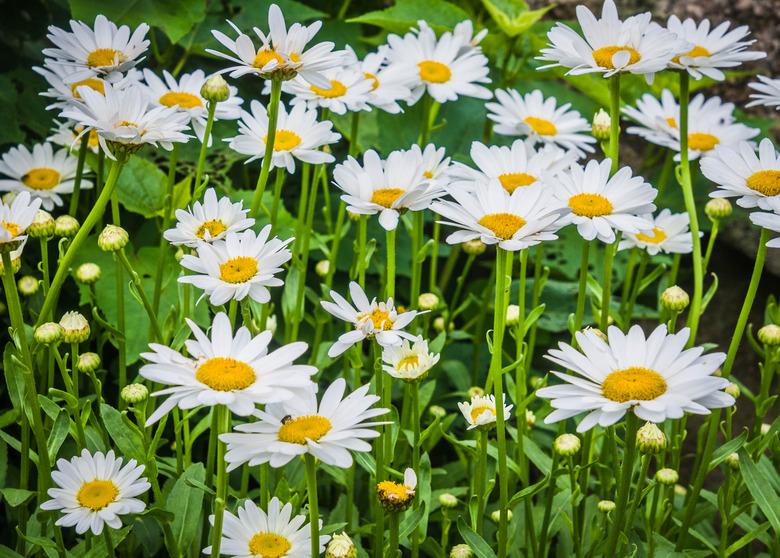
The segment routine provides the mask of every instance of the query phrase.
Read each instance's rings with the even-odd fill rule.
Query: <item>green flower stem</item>
[[[605,245],[604,266],[604,275],[602,281],[602,296],[600,321],[599,328],[606,334],[609,324],[611,300],[612,270],[613,266],[615,253],[620,241],[620,234],[618,233],[615,240],[612,244]]]
[[[628,508],[628,499],[633,473],[636,450],[636,435],[639,425],[639,420],[630,409],[626,414],[624,450],[620,481],[617,494],[614,523],[610,532],[604,556],[617,556],[616,552],[620,535],[623,531]]]
[[[114,558],[116,556],[112,539],[110,532],[111,528],[105,525],[103,531],[104,542],[106,549],[106,556],[110,558]]]
[[[316,461],[314,456],[307,452],[304,456],[306,481],[307,487],[311,542],[311,557],[319,557],[319,524],[320,518],[318,508],[318,490],[316,474]]]
[[[610,132],[608,152],[611,162],[611,174],[613,174],[618,170],[619,152],[620,122],[620,72],[613,75],[609,80],[610,104]]]
[[[648,556],[651,558],[655,555],[655,542],[654,533],[660,531],[660,526],[657,521],[658,513],[658,505],[665,487],[656,481],[653,488],[653,496],[649,514],[649,517],[647,518],[645,531],[648,544]]]
[[[421,436],[420,417],[419,382],[410,383],[412,415],[413,442],[412,461],[412,467],[416,474],[420,471],[420,440]],[[412,556],[415,558],[419,555],[420,533],[419,527],[415,527],[412,533]],[[420,506],[419,498],[415,498],[414,503],[415,510]],[[391,538],[393,526],[391,522]],[[398,548],[391,546],[391,550]],[[395,520],[397,525],[398,519]]]
[[[215,442],[217,447],[216,452],[216,460],[217,474],[215,486],[216,493],[216,497],[214,501],[214,521],[212,535],[212,551],[211,556],[215,558],[219,558],[221,546],[223,526],[224,512],[226,504],[229,476],[226,470],[225,453],[226,449],[226,445],[219,440],[219,435],[228,432],[230,428],[230,411],[225,405],[216,405],[217,427]]]
[[[264,155],[261,166],[261,170],[253,197],[250,212],[250,216],[256,216],[261,204],[264,191],[266,187],[271,165],[275,140],[279,105],[281,94],[281,81],[278,77],[271,80],[271,92],[269,104],[267,105],[268,115],[268,128]]]
[[[474,386],[478,385],[480,365],[481,348],[484,342],[485,323],[489,312],[478,312],[477,320],[472,340],[472,364],[470,380],[470,385]],[[491,271],[482,293],[480,303],[480,308],[484,309],[489,307],[489,298],[494,289],[494,284],[498,268],[497,261],[493,260],[490,265]]]
[[[458,262],[462,249],[460,244],[450,246],[450,251],[442,271],[441,277],[439,278],[437,287],[439,292],[444,293],[448,286],[453,272]]]
[[[429,292],[435,292],[437,285],[439,251],[440,235],[441,226],[439,222],[439,215],[433,213],[433,229],[432,233],[433,243],[431,249],[431,258],[429,272]]]
[[[638,480],[637,480],[633,495],[629,503],[629,510],[627,515],[626,530],[629,531],[633,526],[637,510],[642,500],[642,494],[646,481],[651,459],[651,454],[642,455],[642,458]]]
[[[581,254],[579,274],[578,290],[574,323],[574,330],[572,333],[572,342],[576,341],[575,334],[582,329],[584,316],[585,304],[587,296],[587,284],[590,246],[591,242],[582,238]]]
[[[214,120],[214,118],[217,102],[213,101],[208,101],[208,107],[207,120],[203,140],[201,145],[197,162],[194,180],[192,186],[194,194],[192,198],[197,199],[200,197],[201,185],[201,180],[203,172],[205,160]]]
[[[517,366],[515,370],[515,399],[517,407],[515,415],[517,430],[517,441],[515,455],[520,471],[520,481],[525,487],[529,482],[528,463],[524,449],[524,440],[527,428],[526,416],[527,378],[527,369],[523,363]],[[523,249],[520,253],[520,267],[518,293],[519,319],[515,327],[516,355],[516,360],[520,361],[523,359],[525,332],[526,302],[527,274],[528,251]]]
[[[310,184],[311,184],[310,175],[310,166],[305,163],[302,166],[300,192],[296,218],[295,238],[296,240],[293,244],[293,250],[296,256],[300,251],[300,240],[304,234],[303,230],[306,222],[306,211],[308,204]]]
[[[386,274],[386,285],[385,294],[386,298],[395,298],[396,252],[396,230],[395,229],[386,232],[386,265],[387,269]]]
[[[674,164],[673,152],[670,150],[666,150],[663,165],[657,182],[658,192],[657,198],[659,201],[663,198]]]
[[[394,512],[389,514],[389,545],[388,558],[396,558],[400,555],[399,542],[399,512]]]
[[[449,302],[445,323],[444,331],[449,333],[450,326],[454,318],[454,314],[457,310],[460,299],[465,282],[468,277],[470,270],[476,258],[476,254],[469,254],[460,274],[456,280],[456,287],[452,297]]]
[[[365,289],[365,285],[366,267],[365,262],[366,254],[367,232],[367,217],[362,215],[358,217],[358,237],[357,241],[358,247],[356,254],[357,258],[355,268],[355,273],[357,277],[357,281],[361,288]]]
[[[583,542],[580,533],[580,523],[579,516],[580,510],[575,495],[577,495],[579,488],[577,471],[575,467],[573,456],[569,456],[567,466],[569,472],[570,488],[571,491],[572,523],[571,531],[575,554],[576,558],[581,558],[583,549]]]
[[[481,536],[485,509],[485,499],[487,476],[488,431],[480,428],[477,432],[477,458],[476,471],[474,485],[474,491],[477,498],[477,508],[472,523],[472,529]]]
[[[623,318],[625,324],[627,329],[632,317],[634,309],[639,293],[641,283],[644,278],[650,258],[647,252],[643,250],[640,256],[640,260],[637,271],[633,280],[633,284],[630,291],[630,295],[627,301]]]
[[[380,396],[380,407],[387,408],[384,401],[384,392],[383,387],[384,373],[382,369],[379,344],[372,340],[372,355],[371,364],[374,370],[375,380],[375,389],[376,395]],[[380,435],[374,442],[376,470],[374,481],[374,485],[385,479],[384,429],[380,427]],[[375,510],[374,551],[375,557],[381,557],[384,537],[384,513],[381,505],[376,505]]]
[[[278,167],[276,171],[273,192],[272,206],[270,215],[271,231],[271,235],[276,232],[278,218],[279,208],[281,204],[281,193],[285,178],[285,167]],[[316,200],[316,195],[314,197]]]
[[[311,187],[308,199],[308,204],[305,216],[305,220],[301,230],[302,237],[298,239],[300,242],[300,249],[298,262],[299,276],[297,287],[295,310],[289,330],[289,335],[288,342],[292,342],[298,338],[299,327],[303,317],[305,301],[305,289],[310,251],[310,243],[317,200],[319,180],[319,172],[324,172],[324,166],[320,166],[314,173],[311,182]],[[304,168],[305,179],[308,180],[308,169]]]
[[[78,343],[71,343],[71,370],[73,390],[73,396],[78,401],[80,397],[80,376],[77,367],[79,356],[79,347]]]
[[[114,190],[121,170],[127,160],[121,157],[112,165],[105,185],[97,201],[70,244],[69,248],[58,264],[58,268],[48,293],[44,299],[38,319],[35,326],[41,325],[52,312],[57,301],[61,287],[70,273],[70,268],[77,252],[89,236],[98,220],[102,216]]]
[[[336,266],[344,225],[346,214],[346,204],[342,201],[340,201],[337,213],[336,223],[335,223],[332,241],[328,259],[329,263],[328,273],[325,279],[325,283],[328,288],[332,287],[334,277],[336,270]]]
[[[162,230],[158,250],[158,257],[153,294],[153,301],[152,308],[156,313],[159,309],[162,290],[162,280],[169,251],[169,245],[162,233],[171,227],[174,210],[174,189],[178,151],[177,144],[174,144],[173,148],[170,153],[166,188],[165,207],[163,211]]]
[[[150,321],[153,337],[158,342],[162,342],[163,338],[161,329],[157,319],[157,315],[152,306],[144,290],[141,278],[133,268],[126,255],[123,248],[114,253],[129,275],[139,297]]]
[[[553,453],[550,477],[548,481],[545,499],[545,504],[543,516],[536,555],[535,553],[536,558],[545,558],[549,555],[546,554],[547,540],[551,516],[556,485],[555,479],[559,464],[559,453],[554,451]]]
[[[260,503],[261,509],[267,509],[270,499],[270,466],[268,463],[260,464],[259,478],[260,488]]]
[[[725,482],[722,489],[725,491],[725,496],[723,499],[723,504],[719,512],[721,521],[720,534],[720,541],[718,555],[721,558],[727,558],[730,554],[726,552],[728,545],[728,536],[731,531],[731,519],[732,507],[734,502],[735,490],[737,484],[733,477],[732,471],[727,466],[725,474]]]
[[[712,222],[710,233],[707,246],[704,257],[703,268],[702,273],[706,274],[709,265],[710,259],[714,249],[716,239],[719,231],[720,220],[715,218]]]
[[[423,245],[424,239],[424,211],[417,211],[412,214],[411,255],[412,260],[411,277],[411,286],[409,303],[410,307],[417,308],[419,295],[421,290],[421,280],[423,261],[419,257],[419,253]]]
[[[765,407],[766,403],[770,396],[770,392],[777,365],[777,357],[774,353],[776,349],[768,346],[765,349],[766,355],[764,361],[760,366],[760,385],[759,392],[756,398],[755,403],[754,420],[751,433],[751,439],[759,435],[761,424],[765,414],[769,409]]]
[[[85,163],[87,153],[89,145],[89,132],[82,136],[78,154],[76,170],[69,209],[69,215],[75,217],[78,207],[80,193],[80,189]]]

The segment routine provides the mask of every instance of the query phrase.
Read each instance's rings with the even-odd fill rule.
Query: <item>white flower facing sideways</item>
[[[224,512],[224,523],[220,551],[221,555],[243,558],[309,558],[311,553],[311,529],[304,515],[292,515],[292,504],[286,503],[283,507],[279,498],[273,497],[269,502],[267,512],[261,509],[250,500],[245,500],[243,506],[238,506],[237,516],[228,511]],[[319,542],[319,553],[324,552],[325,546],[330,539],[330,535],[321,535]],[[202,552],[207,555],[212,555],[212,548],[209,544]],[[214,515],[209,515],[209,522],[214,525]],[[322,520],[318,521],[322,528]]]
[[[418,382],[423,380],[428,374],[430,370],[440,360],[440,354],[430,353],[427,341],[421,337],[416,337],[411,342],[407,339],[403,339],[400,345],[384,347],[382,352],[383,370],[391,376],[398,379],[409,382]]]
[[[305,104],[308,109],[326,109],[341,116],[347,112],[370,111],[371,107],[368,103],[368,95],[373,86],[373,82],[354,66],[348,66],[328,69],[322,73],[329,81],[329,87],[321,87],[311,84],[299,76],[282,84],[282,91],[293,95],[291,105]]]
[[[759,212],[754,212],[750,214],[750,220],[756,225],[765,229],[778,233],[780,233],[780,217],[777,213]],[[780,237],[777,237],[766,242],[766,246],[772,248],[780,248]]]
[[[239,233],[253,226],[255,220],[247,216],[248,210],[243,208],[243,203],[239,201],[234,203],[226,196],[218,199],[214,189],[210,188],[205,191],[203,202],[196,201],[187,209],[177,209],[175,213],[177,224],[164,232],[164,238],[173,245],[183,245],[193,248],[197,247],[200,242],[212,243],[223,239],[228,233]]]
[[[765,138],[760,142],[757,153],[750,143],[743,142],[734,147],[719,147],[701,160],[701,173],[719,187],[710,193],[710,197],[737,197],[737,204],[741,207],[750,209],[757,207],[764,210],[780,211],[780,154],[776,150],[770,139]]]
[[[495,426],[497,410],[495,396],[491,395],[474,395],[469,402],[459,402],[458,406],[468,425],[469,430],[476,428],[488,429]],[[504,395],[503,415],[505,421],[510,418],[513,405],[506,405],[506,396]]]
[[[352,452],[371,452],[371,445],[366,441],[378,437],[379,433],[373,428],[386,423],[372,421],[376,417],[388,413],[389,409],[372,407],[379,401],[380,397],[368,393],[369,385],[364,385],[345,397],[346,382],[340,377],[325,390],[318,405],[314,389],[310,389],[307,393],[279,404],[268,404],[263,411],[255,411],[257,421],[236,426],[236,432],[220,434],[220,440],[227,445],[226,460],[229,472],[248,462],[249,466],[267,463],[276,468],[282,467],[295,458],[308,453],[327,464],[346,469],[353,465]]]
[[[746,107],[763,106],[772,107],[780,111],[780,79],[772,79],[768,77],[759,75],[757,77],[758,81],[749,83],[748,86],[757,92],[750,94],[751,101],[745,105]]]
[[[387,64],[389,52],[389,46],[381,45],[377,51],[367,54],[362,61],[358,59],[351,47],[347,46],[346,50],[350,66],[354,66],[371,84],[371,88],[365,96],[367,103],[391,114],[397,114],[403,111],[398,101],[408,99],[411,93],[410,84],[414,82],[416,75],[410,66],[399,64]]]
[[[341,335],[328,351],[328,356],[334,358],[342,354],[353,345],[361,342],[365,339],[374,339],[382,347],[395,346],[400,345],[403,339],[415,340],[415,336],[403,330],[417,315],[425,313],[411,310],[406,312],[398,313],[391,298],[384,302],[378,302],[375,298],[370,301],[359,284],[353,281],[348,285],[353,305],[335,291],[331,290],[330,295],[334,302],[324,300],[320,302],[322,306],[328,313],[353,325],[354,329]]]
[[[47,91],[42,92],[41,95],[55,100],[46,109],[64,108],[68,103],[82,99],[77,88],[84,86],[91,88],[99,93],[103,94],[106,81],[110,83],[118,90],[138,82],[141,73],[132,68],[125,74],[117,72],[107,75],[94,74],[89,77],[74,82],[70,82],[73,71],[72,67],[61,65],[48,58],[42,67],[33,67],[34,71],[46,79],[50,87]]]
[[[234,334],[228,315],[219,312],[213,320],[209,337],[191,320],[186,320],[195,338],[185,341],[188,357],[166,346],[153,343],[149,345],[150,351],[141,355],[148,363],[141,367],[139,374],[150,381],[170,386],[151,395],[155,396],[168,395],[146,422],[147,426],[153,424],[176,406],[184,410],[202,406],[226,405],[235,415],[248,416],[255,412],[255,404],[267,404],[301,397],[314,387],[310,377],[318,371],[314,366],[292,364],[309,348],[305,342],[289,343],[269,353],[268,348],[273,334],[267,330],[253,337],[247,327],[240,327]]]
[[[607,342],[592,331],[576,332],[578,350],[565,343],[559,343],[559,349],[550,349],[545,357],[574,374],[551,371],[565,383],[538,389],[536,395],[549,400],[554,410],[544,419],[547,425],[588,412],[577,428],[577,432],[584,432],[596,425],[606,427],[616,423],[628,412],[632,412],[642,420],[658,423],[683,417],[684,413],[709,414],[709,409],[726,407],[734,404],[734,399],[722,391],[729,383],[727,379],[713,375],[726,358],[724,353],[703,354],[703,347],[684,348],[691,331],[685,328],[674,334],[668,334],[665,325],[659,325],[647,338],[639,325],[633,325],[626,334],[614,326],[609,327]]]
[[[305,163],[316,164],[329,163],[335,160],[332,155],[319,149],[323,146],[337,142],[342,136],[333,131],[333,124],[329,121],[317,122],[317,110],[308,110],[304,104],[293,106],[289,112],[280,101],[272,158],[272,167],[283,167],[291,174],[295,172],[295,159]],[[264,157],[269,128],[269,121],[266,109],[259,101],[253,100],[250,104],[250,112],[242,111],[239,123],[239,135],[226,139],[231,149],[241,154],[249,156],[248,162]]]
[[[495,93],[496,100],[485,104],[489,119],[495,123],[494,130],[496,134],[514,136],[528,137],[533,143],[554,144],[564,149],[573,151],[580,157],[587,153],[593,152],[596,141],[591,134],[591,124],[578,111],[571,109],[571,104],[567,103],[557,106],[557,99],[553,97],[544,98],[541,91],[535,90],[524,95],[515,90],[507,90],[497,89]]]
[[[0,245],[10,243],[18,245],[25,241],[27,237],[24,233],[30,225],[35,217],[36,213],[42,204],[40,198],[31,198],[30,194],[26,191],[22,191],[14,197],[13,201],[8,205],[4,203],[0,202]]]
[[[95,535],[100,535],[106,525],[114,530],[122,527],[121,515],[143,512],[146,505],[138,496],[148,491],[151,485],[142,475],[145,465],[138,465],[133,458],[123,465],[123,458],[116,458],[114,452],[90,454],[87,449],[83,449],[80,455],[67,460],[62,458],[57,461],[57,469],[52,472],[52,479],[57,486],[48,490],[48,494],[52,499],[41,504],[41,510],[59,510],[63,515],[56,522],[56,526],[75,527],[76,533],[82,534],[89,530]]]
[[[213,243],[199,242],[196,248],[197,254],[185,254],[180,262],[182,267],[195,273],[194,275],[186,275],[179,278],[180,283],[191,284],[204,291],[204,296],[208,295],[210,303],[215,306],[221,305],[233,300],[241,301],[248,297],[259,303],[267,303],[270,299],[269,287],[283,286],[284,282],[275,276],[283,271],[282,266],[291,259],[292,255],[287,247],[294,239],[281,240],[276,237],[269,239],[271,228],[269,223],[257,235],[252,229],[237,233],[227,233],[224,239]]]
[[[51,143],[34,144],[31,152],[24,144],[12,148],[0,158],[0,175],[6,175],[0,178],[0,191],[20,192],[25,191],[29,192],[33,198],[40,198],[43,209],[50,211],[56,206],[64,205],[61,194],[70,194],[73,190],[77,164],[77,159],[66,149],[60,149],[55,153]],[[82,177],[80,189],[91,189],[92,182]]]
[[[538,68],[539,70],[559,66],[570,68],[568,74],[602,73],[605,78],[620,72],[626,72],[645,75],[647,81],[651,84],[655,73],[665,69],[673,57],[689,51],[690,45],[651,20],[651,14],[647,12],[620,20],[613,0],[604,0],[601,16],[598,20],[589,9],[581,5],[576,7],[577,17],[583,36],[559,21],[546,35],[551,46],[541,50],[542,55],[536,59],[551,63]]]
[[[46,140],[54,144],[68,148],[72,153],[76,154],[80,148],[82,141],[86,141],[91,152],[98,154],[100,150],[99,138],[97,132],[94,128],[83,134],[84,126],[70,121],[55,121],[55,127],[52,133]]]
[[[649,214],[642,216],[652,223],[652,230],[647,233],[626,233],[619,245],[619,250],[635,247],[645,250],[651,256],[659,253],[682,254],[692,253],[692,240],[689,228],[690,219],[687,213],[674,214],[668,209],[663,209],[655,217]]]
[[[582,237],[588,241],[596,238],[605,243],[615,242],[615,230],[631,234],[652,232],[653,224],[643,216],[656,210],[653,202],[658,191],[638,176],[633,176],[630,167],[623,167],[610,177],[611,159],[606,159],[600,162],[591,159],[585,167],[578,164],[571,165],[569,172],[558,175],[558,186],[555,190],[555,194],[561,205],[569,211],[562,218],[563,224],[573,223]]]
[[[417,164],[422,168],[424,178],[430,181],[432,185],[445,189],[450,182],[453,166],[451,163],[451,158],[446,156],[446,150],[443,146],[439,148],[429,142],[422,150],[418,144],[413,144],[410,149],[405,151],[405,153],[410,153],[419,160]]]
[[[690,18],[683,21],[673,14],[667,21],[667,29],[693,46],[689,51],[671,59],[670,68],[686,70],[695,80],[705,76],[718,81],[725,79],[725,75],[720,68],[734,68],[745,62],[757,60],[767,57],[765,52],[747,50],[756,40],[746,40],[750,32],[748,26],[740,26],[728,31],[732,23],[726,20],[713,29],[708,19],[703,19],[698,23]]]

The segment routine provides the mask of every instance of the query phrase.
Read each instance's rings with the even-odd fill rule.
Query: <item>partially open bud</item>
[[[88,262],[80,265],[76,271],[76,279],[83,284],[94,284],[101,278],[101,268],[95,263]]]
[[[38,210],[32,222],[25,232],[32,238],[49,238],[53,236],[55,232],[55,221],[51,214],[43,210]]]
[[[757,333],[758,338],[764,345],[775,346],[780,344],[780,326],[773,324],[769,324],[760,328]]]
[[[272,336],[275,335],[278,326],[277,319],[275,314],[270,314],[266,319],[266,330],[271,332]]]
[[[326,558],[356,558],[357,554],[357,551],[353,541],[347,534],[343,532],[340,534],[334,534],[326,547],[325,554]]]
[[[467,390],[467,394],[469,398],[479,397],[484,396],[484,389],[478,386],[472,386]]]
[[[514,304],[507,305],[506,316],[506,324],[511,327],[517,325],[520,320],[520,310],[519,306]]]
[[[559,436],[554,440],[553,447],[554,451],[559,455],[568,457],[576,454],[581,449],[581,440],[575,435],[566,433]]]
[[[326,277],[330,270],[330,262],[327,260],[322,260],[316,263],[315,270],[316,274],[320,277]]]
[[[376,489],[379,500],[384,509],[389,512],[400,512],[408,509],[411,505],[416,495],[415,491],[417,482],[416,473],[410,468],[406,468],[404,475],[404,481],[400,483],[388,480],[385,480],[378,483]]]
[[[94,372],[99,369],[101,362],[100,356],[93,352],[87,352],[80,355],[76,365],[79,372],[86,373]]]
[[[201,96],[207,101],[216,102],[224,102],[230,97],[230,89],[228,84],[221,75],[217,74],[206,79],[200,91]]]
[[[27,297],[35,295],[39,289],[39,281],[34,276],[27,275],[20,278],[17,283],[20,294]]]
[[[453,547],[450,552],[450,558],[474,558],[474,553],[469,545],[465,544],[458,544]]]
[[[147,399],[149,395],[149,390],[144,384],[134,383],[133,384],[129,384],[123,387],[120,393],[121,399],[127,403],[133,404],[141,402]]]
[[[462,245],[463,251],[468,255],[480,255],[485,252],[487,247],[485,243],[478,239],[474,239],[464,242]]]
[[[432,310],[436,308],[439,304],[439,298],[436,294],[432,293],[421,293],[418,298],[418,306],[420,310]]]
[[[77,233],[80,227],[78,220],[68,215],[61,215],[55,219],[54,234],[59,237],[68,238],[74,237]]]
[[[47,322],[37,327],[34,332],[34,338],[37,343],[46,345],[58,343],[62,340],[64,332],[60,324],[53,322]]]
[[[648,422],[638,430],[636,436],[637,448],[644,454],[655,454],[665,449],[667,442],[664,432],[659,429],[657,425],[651,422]]]
[[[671,486],[676,484],[679,480],[679,475],[677,471],[673,469],[669,468],[662,468],[657,471],[655,475],[656,480],[661,484],[667,486]]]
[[[713,221],[720,220],[730,216],[732,214],[733,210],[731,202],[725,198],[712,198],[705,205],[705,213],[710,220]]]
[[[65,312],[59,323],[63,330],[63,341],[67,343],[80,343],[85,341],[89,338],[90,332],[90,325],[84,316],[80,313],[76,311]]]
[[[126,230],[116,225],[107,225],[100,234],[98,238],[98,245],[101,250],[111,252],[117,251],[123,249],[127,244],[129,240],[129,236]]]
[[[611,500],[602,500],[597,503],[597,508],[600,512],[605,513],[609,513],[615,510],[616,506],[615,502]]]
[[[602,141],[609,140],[611,128],[611,117],[605,110],[599,109],[594,116],[592,122],[592,134],[595,139]]]
[[[724,390],[725,393],[731,396],[735,399],[739,398],[741,394],[741,391],[738,385],[734,383],[729,383]]]
[[[442,493],[438,499],[441,507],[447,509],[451,509],[457,507],[458,503],[457,497],[452,494],[448,493]]]
[[[740,466],[740,458],[738,453],[732,452],[726,457],[725,461],[731,469],[735,471],[739,470]]]
[[[500,510],[494,510],[490,515],[490,519],[497,525],[500,521]],[[507,510],[506,514],[507,518],[507,522],[511,521],[513,515],[511,510]]]
[[[683,289],[676,285],[666,288],[660,297],[661,306],[665,309],[673,312],[678,313],[685,309],[689,304],[690,301],[689,296]]]

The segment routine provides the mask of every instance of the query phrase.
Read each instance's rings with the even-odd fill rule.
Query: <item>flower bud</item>
[[[580,440],[576,435],[570,434],[563,434],[554,439],[553,448],[556,453],[561,456],[566,456],[566,457],[575,455],[581,449],[581,444]]]
[[[775,346],[780,344],[780,326],[773,324],[769,324],[760,328],[757,333],[758,338],[764,345]]]
[[[526,420],[526,424],[528,429],[532,429],[535,426],[536,422],[536,417],[534,413],[534,412],[529,409],[526,409],[525,412]]]
[[[39,289],[39,281],[34,277],[30,275],[27,275],[20,278],[17,283],[20,294],[27,297],[35,295]]]
[[[519,306],[514,304],[507,305],[506,314],[506,322],[507,326],[514,326],[518,324],[520,320],[520,310]]]
[[[675,484],[674,489],[674,493],[677,495],[684,497],[687,495],[687,488],[684,486],[680,484]]]
[[[275,314],[270,314],[266,319],[266,330],[271,332],[272,336],[276,334],[278,322]]]
[[[133,404],[145,401],[148,397],[149,393],[148,389],[144,384],[136,383],[130,384],[123,387],[120,393],[121,399],[127,403]]]
[[[316,263],[315,270],[316,274],[320,277],[326,277],[330,270],[330,264],[329,260],[322,260]]]
[[[446,410],[442,407],[438,405],[431,405],[428,409],[428,411],[433,418],[440,418],[438,419],[444,418],[447,414]]]
[[[59,237],[68,238],[74,237],[77,233],[80,227],[78,220],[68,215],[61,215],[55,219],[54,234]]]
[[[530,385],[533,389],[538,389],[542,387],[546,384],[546,379],[542,376],[532,376],[529,381]]]
[[[80,355],[76,365],[79,372],[86,373],[94,372],[100,368],[101,361],[99,355],[93,352],[87,352]]]
[[[129,236],[126,230],[116,225],[107,225],[100,234],[98,238],[98,245],[102,251],[113,252],[123,249],[127,244],[129,240]]]
[[[602,500],[597,503],[597,509],[601,512],[605,513],[609,513],[615,510],[616,506],[615,502],[611,500]]]
[[[665,449],[667,442],[664,432],[659,429],[657,425],[651,422],[647,422],[637,431],[636,438],[637,446],[640,452],[644,454],[655,454]]]
[[[725,461],[732,470],[735,471],[739,470],[740,466],[740,458],[738,453],[732,452],[726,457]]]
[[[433,324],[434,330],[438,332],[444,331],[445,323],[443,316],[439,316],[434,319]],[[449,331],[452,331],[454,328],[454,322],[450,322]]]
[[[453,547],[450,552],[450,558],[474,558],[474,553],[468,544],[458,544]]]
[[[485,243],[478,239],[474,239],[464,242],[462,245],[463,251],[468,255],[480,255],[485,252],[487,247]]]
[[[602,109],[599,109],[594,116],[592,122],[592,134],[595,139],[602,141],[609,139],[611,130],[611,118],[609,113]]]
[[[80,265],[76,271],[76,279],[80,282],[88,285],[96,283],[101,278],[101,268],[95,263],[88,262]]]
[[[443,493],[438,498],[441,508],[451,509],[457,507],[458,503],[457,497],[452,494],[448,493]]]
[[[730,216],[732,214],[733,210],[731,202],[725,198],[712,198],[705,205],[705,213],[710,220],[713,221],[720,220]]]
[[[181,262],[185,254],[185,253],[182,247],[178,247],[174,253],[174,257],[177,263]]]
[[[769,434],[771,427],[771,425],[767,423],[762,423],[760,426],[760,434],[765,436],[765,435]]]
[[[657,482],[663,485],[667,486],[671,486],[676,484],[679,480],[679,475],[677,471],[673,469],[669,468],[662,468],[657,471],[655,475]]]
[[[59,323],[63,330],[63,341],[67,343],[80,343],[85,341],[89,338],[90,332],[90,325],[83,315],[76,311],[65,312]]]
[[[741,394],[741,391],[738,385],[734,383],[729,383],[724,390],[725,393],[731,396],[735,399],[739,398]]]
[[[342,532],[343,533],[333,535],[326,547],[325,554],[326,558],[356,558],[357,554],[357,551],[353,541],[346,533]]]
[[[661,306],[667,310],[678,313],[685,309],[689,304],[690,301],[689,296],[683,289],[676,285],[666,288],[660,297]]]
[[[60,324],[53,322],[46,322],[36,328],[34,332],[34,338],[37,343],[46,345],[58,343],[62,340],[64,332]]]
[[[490,515],[490,519],[497,525],[500,521],[500,510],[494,510]],[[506,514],[507,518],[507,522],[511,522],[513,515],[511,510],[507,510]]]
[[[206,79],[200,91],[200,94],[205,100],[213,102],[224,102],[230,97],[230,89],[228,84],[221,75],[217,74]]]
[[[478,386],[473,386],[468,389],[467,394],[469,398],[479,397],[484,396],[484,389]]]
[[[418,306],[420,310],[432,310],[436,308],[439,304],[439,298],[436,294],[432,293],[421,293],[418,298]]]
[[[52,237],[55,232],[55,221],[51,214],[43,210],[38,210],[33,220],[25,232],[32,238],[42,238],[46,239]]]

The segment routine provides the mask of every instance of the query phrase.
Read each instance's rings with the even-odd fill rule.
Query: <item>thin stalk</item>
[[[629,492],[631,487],[636,449],[636,435],[640,421],[630,409],[626,415],[624,454],[616,502],[615,519],[607,543],[605,556],[616,556],[616,552],[620,534],[623,533],[627,509]]]
[[[308,501],[310,527],[311,545],[311,557],[319,557],[319,522],[320,520],[318,508],[318,491],[316,473],[316,464],[315,457],[307,452],[304,456]]]
[[[228,432],[230,427],[230,411],[226,406],[222,405],[216,406],[217,424],[216,444],[217,446],[216,464],[217,468],[216,487],[216,497],[214,503],[214,521],[212,535],[212,551],[211,555],[215,558],[219,558],[220,554],[223,528],[224,513],[227,497],[229,476],[227,472],[225,459],[226,445],[219,440],[219,435]]]
[[[424,211],[417,211],[412,214],[412,222],[413,224],[411,238],[411,254],[412,260],[411,277],[410,306],[416,308],[418,304],[418,300],[421,288],[421,280],[423,261],[418,258],[418,256],[423,244],[424,226]]]
[[[712,222],[712,226],[711,228],[707,246],[705,253],[703,267],[703,274],[706,274],[709,265],[710,259],[714,249],[716,239],[719,231],[720,220],[715,218]]]
[[[217,102],[213,101],[208,101],[208,110],[206,126],[204,132],[203,141],[200,148],[194,180],[192,187],[196,198],[199,197],[201,186],[201,179],[203,172],[206,154],[211,134]]]
[[[75,217],[79,202],[80,192],[80,188],[82,180],[86,157],[89,145],[89,132],[82,137],[78,153],[77,163],[69,209],[69,215]]]
[[[448,309],[445,324],[444,331],[449,333],[450,326],[454,317],[454,314],[457,310],[464,284],[467,278],[476,256],[475,254],[469,254],[460,274],[456,280],[456,287],[453,295],[448,304]]]
[[[545,506],[536,555],[537,558],[544,558],[548,555],[546,553],[547,540],[556,485],[555,480],[559,462],[559,456],[558,452],[553,452],[550,476],[547,486],[545,501]]]
[[[115,253],[118,259],[124,267],[136,288],[136,291],[140,299],[150,321],[153,337],[157,342],[161,342],[163,338],[161,329],[157,319],[157,314],[154,310],[146,294],[140,277],[134,269],[128,259],[123,248]]]
[[[485,498],[487,475],[487,465],[488,433],[486,430],[480,429],[477,434],[478,436],[477,459],[475,481],[475,490],[477,498],[477,510],[472,523],[472,528],[477,534],[482,535],[483,518],[485,511]]]
[[[106,525],[103,530],[104,542],[106,548],[106,552],[107,552],[106,556],[110,558],[115,558],[115,551],[114,546],[110,532],[112,530]]]
[[[253,197],[250,212],[250,216],[256,216],[262,201],[262,196],[267,184],[269,174],[272,161],[273,151],[275,140],[279,106],[281,94],[281,81],[278,77],[271,80],[271,91],[270,100],[268,106],[268,125],[267,134],[265,140],[265,151],[261,166],[261,170]]]
[[[639,476],[635,487],[633,497],[629,504],[629,511],[627,515],[626,527],[626,531],[629,532],[633,526],[637,509],[641,502],[642,498],[642,493],[646,481],[651,459],[651,454],[647,454],[642,457],[642,459]]]
[[[399,542],[399,513],[395,512],[390,514],[389,519],[389,550],[388,554],[389,558],[396,558],[400,555]]]
[[[163,214],[162,229],[163,232],[170,228],[174,209],[174,189],[178,151],[177,144],[176,143],[170,153],[166,190],[165,206]],[[159,310],[162,288],[162,279],[164,274],[167,257],[169,244],[161,232],[158,250],[158,258],[153,293],[153,302],[152,307],[155,312]]]
[[[576,332],[582,329],[587,291],[587,285],[589,258],[590,241],[582,239],[581,256],[580,263],[578,289],[574,326],[574,332],[572,332],[572,340],[574,340]]]
[[[579,487],[573,456],[568,456],[568,462],[569,478],[570,482],[572,515],[572,540],[574,543],[575,556],[578,558],[582,557],[583,544],[584,542],[581,538],[580,533],[579,508],[575,496]]]
[[[386,286],[385,290],[386,298],[394,298],[395,296],[396,255],[396,230],[395,229],[386,232],[386,264],[387,268],[386,275]]]
[[[271,234],[275,233],[278,218],[279,208],[281,204],[281,194],[285,176],[285,167],[278,167],[276,171],[273,193],[272,207],[270,215],[271,229]]]
[[[420,419],[419,396],[419,384],[415,382],[410,385],[411,394],[412,416],[413,442],[412,463],[412,467],[415,473],[419,472],[420,458]],[[412,533],[412,556],[415,558],[419,555],[420,533],[420,529],[416,526]],[[419,499],[415,498],[414,503],[415,508],[419,507]],[[391,541],[392,539],[393,530],[392,516],[391,519]],[[397,530],[398,517],[395,520]],[[397,551],[397,547],[391,546],[391,550],[395,548]]]
[[[611,174],[613,174],[618,170],[619,154],[620,118],[620,72],[613,75],[609,80],[610,104],[610,132],[608,153],[611,160]]]

